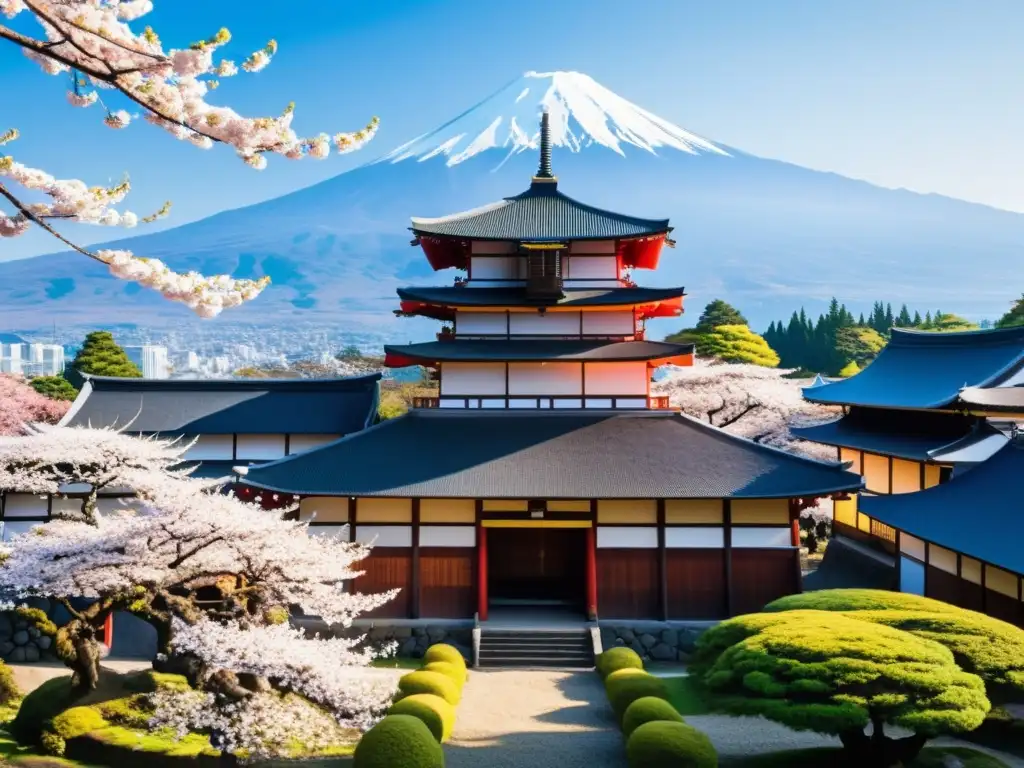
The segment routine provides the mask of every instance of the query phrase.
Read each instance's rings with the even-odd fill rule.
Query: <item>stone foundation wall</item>
[[[394,642],[396,648],[395,652],[397,656],[407,658],[422,658],[428,647],[440,643],[450,644],[459,650],[468,663],[472,663],[472,628],[468,626],[423,625],[419,626],[395,625],[376,625],[372,627],[354,626],[344,630],[329,630],[319,622],[300,622],[308,634],[330,635],[351,637],[365,634],[370,645],[377,648]]]
[[[645,660],[662,661],[689,661],[696,647],[697,638],[706,630],[707,626],[651,626],[607,625],[601,624],[600,629],[602,648],[606,650],[615,647],[629,647]]]
[[[13,611],[0,612],[0,657],[6,662],[27,662],[52,661],[56,659],[52,649],[53,638],[42,634],[26,620],[21,618]],[[59,625],[66,621],[69,616],[63,607],[41,598],[33,598],[23,602],[31,607],[43,610],[51,620]]]

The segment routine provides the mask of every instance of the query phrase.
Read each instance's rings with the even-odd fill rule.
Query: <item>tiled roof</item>
[[[1024,446],[1011,442],[989,459],[937,486],[915,493],[893,495],[863,496],[858,500],[859,508],[870,517],[928,541],[1017,573],[1024,574],[1024,515],[1020,515],[1020,478],[1024,476]]]
[[[931,451],[944,447],[969,435],[974,427],[974,420],[963,416],[914,411],[898,411],[853,407],[847,415],[837,420],[816,426],[791,428],[791,433],[800,439],[918,461],[927,461]],[[987,427],[985,435],[996,431]]]
[[[375,420],[380,373],[334,379],[174,379],[162,380],[133,378],[89,377],[79,396],[61,423],[68,426],[127,427],[130,433],[201,434],[256,434],[265,433],[316,434],[346,434],[362,429]]]
[[[1024,384],[1006,387],[967,387],[960,392],[958,403],[970,409],[997,412],[1024,412]]]
[[[947,333],[933,333],[894,328],[889,343],[868,367],[853,377],[824,385],[803,389],[804,397],[810,401],[820,403],[915,409],[941,408],[953,404],[964,387],[989,386],[997,383],[1024,367],[1024,327],[1004,329]]]
[[[331,495],[466,498],[784,498],[857,490],[862,486],[861,478],[835,464],[820,462],[759,445],[680,414],[643,412],[417,411],[307,452],[249,469],[243,480],[255,486],[307,495]]]
[[[645,219],[616,213],[580,203],[558,191],[555,183],[535,183],[525,192],[479,208],[438,218],[413,218],[411,229],[418,234],[465,238],[543,242],[591,239],[609,239],[667,233],[670,229],[668,219]]]
[[[629,306],[674,299],[684,295],[684,288],[655,288],[627,287],[575,289],[570,287],[563,288],[563,295],[560,299],[542,302],[527,298],[524,287],[483,288],[473,287],[409,287],[398,289],[398,296],[404,301],[415,301],[431,304],[459,307],[494,306],[504,307],[525,306]]]
[[[589,361],[598,362],[651,360],[691,354],[695,345],[648,341],[566,340],[523,339],[501,340],[457,340],[439,341],[405,345],[385,345],[386,356],[425,361],[452,361],[471,362],[494,361]]]

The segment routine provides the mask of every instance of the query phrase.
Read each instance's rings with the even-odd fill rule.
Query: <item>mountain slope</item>
[[[750,155],[700,138],[624,100],[579,73],[528,73],[438,129],[410,141],[376,161],[298,192],[173,229],[117,243],[181,269],[231,273],[242,278],[270,274],[274,283],[256,302],[226,314],[224,320],[267,325],[299,321],[354,329],[373,328],[388,336],[407,339],[416,325],[393,318],[396,287],[403,284],[450,284],[453,273],[431,273],[419,248],[410,247],[409,216],[443,216],[525,190],[536,167],[536,128],[539,109],[548,108],[555,125],[554,167],[562,191],[588,203],[646,217],[671,217],[678,248],[665,251],[659,271],[635,275],[644,285],[687,285],[690,315],[716,296],[738,304],[757,327],[805,305],[814,313],[834,294],[858,312],[879,298],[974,316],[996,316],[1019,289],[992,279],[1017,262],[1024,237],[1024,216],[941,197],[893,190]],[[0,264],[0,327],[25,328],[131,321],[152,326],[193,322],[188,310],[107,275],[103,266],[78,257],[59,254]]]

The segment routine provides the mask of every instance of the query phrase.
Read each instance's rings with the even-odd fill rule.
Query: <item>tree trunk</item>
[[[55,649],[58,656],[72,671],[72,684],[74,688],[84,691],[96,689],[99,678],[99,663],[101,656],[99,645],[94,628],[85,619],[72,619],[69,623],[59,629],[56,636]]]
[[[898,739],[885,736],[883,723],[873,718],[873,731],[870,737],[862,730],[851,730],[839,734],[848,764],[857,767],[887,768],[907,764],[917,757],[927,741],[927,737],[917,734]]]

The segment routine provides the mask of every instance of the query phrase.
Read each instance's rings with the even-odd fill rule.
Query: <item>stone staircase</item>
[[[555,630],[485,629],[480,634],[479,666],[485,668],[515,667],[564,668],[589,668],[594,666],[593,648],[590,633],[585,628]]]

